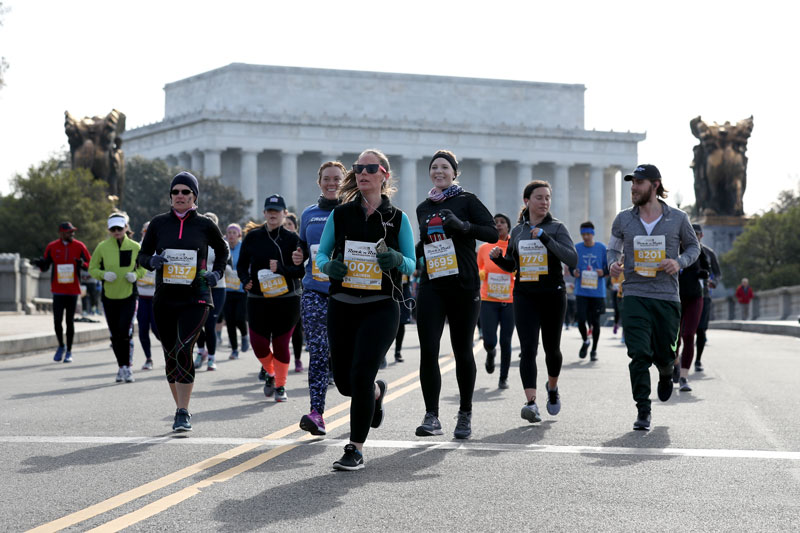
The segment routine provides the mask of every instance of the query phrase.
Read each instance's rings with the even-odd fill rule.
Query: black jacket
[[[701,282],[700,280],[708,280],[709,277],[710,267],[705,251],[701,248],[701,252],[696,261],[687,267],[681,270],[679,274],[679,293],[682,301],[686,301],[703,297],[704,287],[708,281]]]
[[[249,231],[243,240],[237,265],[237,274],[244,287],[252,279],[253,285],[248,292],[254,296],[263,297],[258,280],[258,271],[263,269],[270,270],[270,260],[278,260],[277,273],[285,277],[287,284],[288,292],[282,297],[296,296],[301,293],[301,280],[305,273],[305,265],[294,265],[291,255],[298,248],[300,241],[298,234],[285,229],[281,226],[270,232],[265,224],[260,227]]]
[[[492,215],[475,195],[465,190],[458,195],[437,203],[427,199],[418,205],[416,212],[420,233],[420,241],[417,247],[417,258],[423,258],[420,283],[434,283],[434,287],[447,289],[480,291],[480,282],[477,264],[476,239],[490,243],[497,243],[498,235]],[[458,268],[458,275],[442,277],[432,280],[428,277],[427,268],[424,259],[424,244],[428,244],[443,236],[453,240]],[[470,223],[470,229],[465,233],[450,230],[442,227],[440,211],[446,208],[462,221]]]

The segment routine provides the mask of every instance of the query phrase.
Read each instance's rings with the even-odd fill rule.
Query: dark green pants
[[[655,363],[660,375],[671,375],[674,363],[680,324],[680,303],[650,298],[625,295],[622,313],[622,322],[628,355],[631,360],[629,366],[632,394],[639,411],[650,411],[651,405],[650,397],[651,383],[649,369]]]

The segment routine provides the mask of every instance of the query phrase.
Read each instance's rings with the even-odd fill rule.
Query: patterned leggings
[[[301,296],[302,308],[302,324],[306,338],[306,344],[310,359],[308,373],[310,404],[311,409],[315,410],[320,414],[324,413],[326,397],[328,387],[329,353],[327,326],[328,296],[307,289]]]
[[[161,336],[161,340],[165,357],[167,381],[171,383],[189,384],[194,382],[195,372],[193,361],[193,350],[195,342],[207,318],[209,311],[209,307],[202,304],[173,304],[166,299],[154,300],[154,315],[158,330]]]

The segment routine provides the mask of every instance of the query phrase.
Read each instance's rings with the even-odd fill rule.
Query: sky
[[[572,1],[498,0],[482,2],[440,0],[434,2],[322,1],[286,2],[122,0],[108,1],[2,0],[7,12],[0,18],[0,54],[9,65],[0,94],[0,194],[11,193],[11,178],[66,147],[64,110],[78,117],[107,114],[113,107],[127,114],[127,129],[159,121],[164,117],[164,84],[236,62],[258,64],[585,84],[585,125],[586,129],[644,132],[648,138],[639,144],[639,161],[659,166],[672,202],[693,203],[692,147],[696,144],[688,122],[699,114],[708,122],[735,122],[753,115],[755,126],[748,145],[748,187],[743,198],[746,213],[755,214],[770,208],[781,190],[799,188],[800,158],[791,156],[799,123],[797,11],[789,1]]]

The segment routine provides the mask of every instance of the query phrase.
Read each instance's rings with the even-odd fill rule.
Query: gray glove
[[[162,255],[157,254],[152,256],[149,260],[149,265],[152,270],[157,270],[161,268],[165,264],[169,261]]]
[[[108,282],[112,282],[116,280],[117,276],[114,272],[110,271],[106,271],[103,275],[103,279]]]

